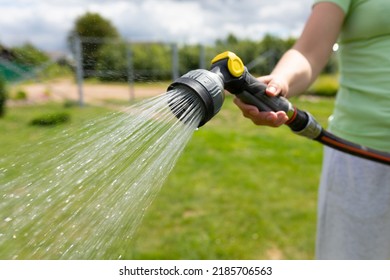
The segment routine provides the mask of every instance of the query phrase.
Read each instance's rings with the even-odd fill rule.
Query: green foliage
[[[135,43],[130,46],[123,42],[124,43],[113,44],[105,44],[99,51],[96,69],[101,73],[106,73],[98,79],[105,81],[127,81],[129,68],[128,61],[130,53],[131,52],[133,62],[133,70],[136,74],[135,79],[137,81],[152,80],[167,80],[171,78],[171,49],[169,45],[157,43]]]
[[[14,100],[26,100],[27,98],[27,93],[22,89],[18,89],[13,97]]]
[[[219,53],[226,51],[233,51],[242,59],[245,64],[251,61],[261,54],[261,49],[260,42],[253,41],[249,40],[240,40],[233,35],[234,34],[229,34],[225,40],[217,40],[214,48],[211,53],[212,57],[208,58],[210,60]]]
[[[7,97],[7,93],[6,82],[4,78],[0,74],[0,117],[3,117],[5,114],[5,109]]]
[[[285,40],[269,34],[264,37],[260,43],[261,50],[260,52],[264,57],[264,61],[252,70],[255,73],[262,75],[270,73],[278,61],[286,51],[292,47],[296,40],[291,38]]]
[[[79,102],[74,100],[68,99],[63,102],[63,107],[65,108],[69,108],[76,107],[80,106]]]
[[[133,60],[134,70],[138,76],[136,76],[137,80],[166,80],[171,78],[172,57],[172,53],[171,46],[161,43],[137,43],[132,45]]]
[[[336,52],[332,52],[329,59],[322,72],[324,74],[332,74],[337,73],[339,69],[338,65],[337,54]]]
[[[99,79],[107,81],[124,81],[128,79],[129,68],[129,51],[131,51],[133,68],[136,80],[169,80],[172,76],[172,47],[163,43],[133,43],[129,46],[122,42],[119,34],[111,22],[94,13],[86,13],[75,21],[74,27],[69,34],[68,41],[73,52],[75,52],[75,36],[82,38],[82,52],[84,77],[94,77],[94,72],[98,73]],[[241,39],[230,33],[225,39],[217,40],[214,45],[205,47],[206,69],[213,57],[219,53],[229,50],[235,52],[243,61],[246,65],[251,64],[250,72],[255,75],[265,75],[271,72],[276,63],[288,49],[292,47],[295,42],[293,38],[284,39],[268,34],[261,40],[255,41],[248,39]],[[200,59],[200,45],[181,45],[179,49],[179,74],[182,75],[193,69],[197,69],[201,66]],[[333,73],[338,70],[333,56],[324,69],[324,73]]]
[[[53,62],[55,63],[51,63],[48,65],[38,73],[37,74],[38,78],[41,80],[48,80],[60,77],[65,77],[72,76],[73,72],[70,66],[68,65],[62,65],[64,64]]]
[[[339,84],[338,79],[336,75],[322,74],[317,79],[308,91],[309,94],[321,96],[332,97],[336,95],[339,87]]]
[[[270,73],[277,62],[286,50],[287,51],[294,44],[295,40],[291,39],[284,40],[275,36],[269,34],[259,41],[245,40],[240,40],[230,33],[225,40],[217,40],[213,54],[215,55],[221,52],[228,50],[235,52],[243,61],[246,65],[256,60],[256,62],[250,72],[256,75],[264,75]]]
[[[0,74],[3,74],[7,81],[12,82],[23,81],[35,78],[42,80],[46,80],[61,76],[68,76],[72,74],[72,69],[64,57],[60,62],[53,62],[45,52],[37,48],[29,43],[27,43],[21,46],[15,47],[10,50],[11,55],[4,64],[0,63]]]
[[[84,37],[101,38],[118,38],[119,34],[115,27],[114,27],[110,21],[104,18],[100,15],[96,13],[87,12],[87,13],[81,16],[76,19],[75,26],[73,31],[80,36]]]
[[[200,60],[200,50],[201,46],[199,45],[184,45],[179,48],[179,71],[181,75],[186,73],[191,70],[197,69],[199,68]]]
[[[61,124],[70,121],[70,114],[65,112],[57,112],[59,113],[54,113],[41,115],[33,119],[30,123],[31,125],[42,126],[53,126]]]
[[[127,47],[125,43],[119,43],[114,45],[109,44],[103,45],[99,51],[97,60],[96,69],[101,73],[105,73],[105,75],[101,76],[99,80],[106,81],[127,81],[128,71],[127,51]]]
[[[83,42],[81,47],[82,51],[83,63],[83,68],[86,73],[86,77],[91,75],[87,72],[96,70],[96,65],[99,58],[99,51],[104,45],[101,40],[104,39],[119,39],[119,33],[109,20],[106,19],[96,13],[87,12],[87,13],[80,17],[76,19],[74,28],[73,29],[68,37],[68,42],[74,53],[75,36],[83,38],[89,38],[90,40],[86,42]]]
[[[15,62],[19,64],[33,66],[37,66],[45,63],[49,61],[49,57],[42,51],[38,49],[30,43],[27,43],[19,47],[12,48],[12,51],[16,59],[12,62]]]
[[[48,65],[50,62],[49,57],[42,51],[38,49],[30,43],[27,43],[21,46],[15,47],[9,50],[9,55],[4,63],[0,63],[0,75],[3,75],[5,79],[9,82],[13,82],[17,81],[24,80],[31,78],[36,74],[35,70],[44,70],[44,66]]]

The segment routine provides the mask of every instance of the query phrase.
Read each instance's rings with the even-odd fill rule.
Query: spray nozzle
[[[169,91],[175,90],[177,93],[174,98],[169,101],[169,105],[171,109],[178,118],[181,119],[183,115],[191,105],[195,104],[201,109],[202,117],[198,127],[202,126],[221,110],[224,99],[224,85],[221,77],[214,73],[203,69],[196,70],[192,70],[174,81],[168,88]]]
[[[240,58],[236,54],[227,51],[215,56],[209,71],[201,69],[191,71],[176,80],[169,86],[168,90],[177,90],[180,94],[181,99],[170,102],[171,109],[177,109],[180,102],[181,110],[172,110],[176,116],[180,119],[185,111],[189,104],[184,100],[191,100],[191,102],[199,102],[201,108],[202,116],[199,127],[203,125],[219,112],[224,100],[224,89],[235,95],[244,102],[255,106],[261,111],[285,111],[289,119],[287,124],[294,132],[298,132],[310,138],[316,138],[321,130],[316,126],[312,129],[306,129],[307,125],[314,122],[310,122],[310,115],[293,107],[291,103],[285,98],[281,96],[270,97],[265,93],[266,85],[254,77],[250,74]],[[305,135],[306,131],[313,131],[309,135]]]
[[[175,97],[170,100],[169,105],[174,114],[180,119],[187,110],[194,102],[198,102],[201,109],[202,117],[198,127],[202,126],[218,113],[222,106],[224,99],[224,88],[228,89],[230,92],[235,93],[234,88],[241,88],[243,75],[245,71],[245,67],[240,58],[232,52],[225,52],[216,56],[212,61],[212,66],[210,71],[202,69],[193,70],[189,72],[177,79],[168,87],[168,91],[176,90],[179,94],[179,99],[176,94]]]

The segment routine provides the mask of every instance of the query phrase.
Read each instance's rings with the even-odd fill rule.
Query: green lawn
[[[149,208],[133,240],[125,244],[118,235],[118,248],[125,248],[122,258],[129,259],[310,259],[314,256],[317,187],[319,179],[322,156],[322,145],[295,135],[286,126],[278,129],[254,126],[250,121],[241,117],[241,113],[232,103],[231,97],[228,97],[220,113],[203,127],[195,132],[190,142],[157,197]],[[51,137],[66,128],[78,125],[102,115],[109,111],[103,108],[88,106],[84,108],[73,107],[65,109],[59,104],[8,108],[6,117],[0,120],[0,155],[17,153],[20,146],[26,144],[33,144]],[[324,126],[333,106],[333,99],[292,100],[299,108],[309,110]],[[29,126],[28,122],[37,115],[56,111],[67,111],[71,116],[71,123],[50,128]]]

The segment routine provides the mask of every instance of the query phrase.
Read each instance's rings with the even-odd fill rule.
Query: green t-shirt
[[[333,2],[341,7],[346,16],[339,39],[339,48],[338,52],[340,71],[340,88],[336,98],[335,108],[329,123],[330,130],[335,134],[346,139],[369,147],[386,151],[390,151],[390,0],[315,0],[315,3],[322,2]]]

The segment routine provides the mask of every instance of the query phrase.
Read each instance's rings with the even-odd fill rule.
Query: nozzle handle
[[[243,75],[244,85],[241,92],[237,93],[236,96],[245,103],[253,105],[257,107],[261,111],[284,111],[287,115],[289,119],[286,123],[295,133],[302,130],[307,126],[309,119],[308,115],[304,112],[294,107],[288,99],[280,95],[276,96],[270,96],[266,94],[266,90],[267,86],[263,83],[253,76],[245,69]]]
[[[250,74],[246,68],[241,78],[245,81],[242,86],[241,91],[235,94],[238,98],[244,102],[255,106],[261,111],[283,111],[290,117],[292,117],[294,113],[294,108],[290,102],[284,97],[279,95],[277,96],[270,96],[266,94],[267,85],[263,83],[259,80]],[[229,88],[225,88],[229,91]]]
[[[270,96],[266,94],[267,85],[251,75],[238,56],[231,52],[225,52],[216,56],[212,61],[211,71],[220,75],[224,82],[224,88],[228,91],[236,96],[245,103],[256,106],[261,111],[284,111],[290,119],[286,123],[294,132],[301,134],[313,139],[317,137],[320,131],[314,118],[306,112],[298,109],[291,104],[288,99],[282,96]],[[308,131],[313,131],[315,132],[305,133]]]

